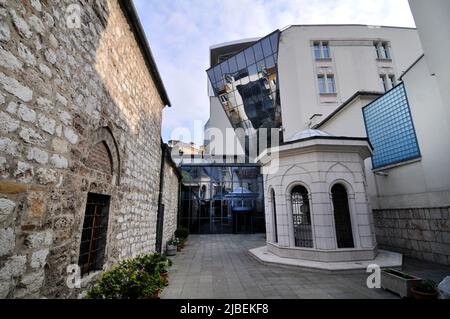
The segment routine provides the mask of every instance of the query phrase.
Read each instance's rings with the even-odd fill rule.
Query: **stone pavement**
[[[184,299],[265,299],[365,299],[369,298],[384,299],[399,298],[395,295],[381,289],[367,289],[366,284],[367,273],[349,274],[332,274],[291,269],[262,265],[249,255],[248,249],[262,246],[266,243],[263,234],[255,235],[191,235],[185,249],[172,258],[174,264],[170,269],[170,285],[163,291],[162,298],[173,299],[177,298]],[[405,258],[404,271],[438,281],[450,274],[450,268],[438,265]]]

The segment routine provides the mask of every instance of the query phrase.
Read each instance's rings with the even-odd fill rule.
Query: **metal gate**
[[[305,248],[313,248],[312,229],[311,221],[309,200],[308,193],[305,187],[301,186],[297,186],[292,190],[291,197],[292,212],[294,229],[295,246]]]

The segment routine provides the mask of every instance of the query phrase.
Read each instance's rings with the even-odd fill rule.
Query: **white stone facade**
[[[265,194],[266,226],[268,251],[281,257],[302,259],[315,261],[332,262],[362,260],[370,260],[376,258],[377,246],[374,230],[372,213],[369,206],[367,194],[367,186],[364,171],[364,159],[371,156],[371,150],[366,139],[316,136],[285,145],[272,150],[269,157],[266,151],[260,158],[263,167]],[[293,188],[299,185],[303,186],[308,192],[312,234],[312,248],[306,248],[296,247],[295,241],[291,195]],[[333,203],[331,188],[337,184],[344,186],[347,192],[354,248],[339,249],[337,243]],[[272,195],[272,189],[275,193],[275,204]],[[274,211],[276,211],[276,227],[275,225]]]

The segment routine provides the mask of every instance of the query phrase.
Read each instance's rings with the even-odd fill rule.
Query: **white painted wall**
[[[423,52],[416,29],[388,27],[375,28],[371,27],[342,25],[343,26],[293,26],[282,32],[279,53],[279,66],[278,66],[281,95],[283,125],[285,130],[285,138],[288,138],[297,132],[306,128],[311,116],[318,113],[323,114],[323,119],[358,91],[381,91],[382,89],[379,78],[380,73],[391,72],[399,77]],[[317,81],[317,69],[322,66],[328,66],[334,73],[336,82],[337,94],[335,98],[320,98]],[[313,52],[312,42],[318,40],[329,41],[332,61],[316,63]],[[393,58],[392,63],[377,62],[373,42],[378,40],[391,42],[391,54]]]
[[[446,110],[446,117],[450,126],[450,61],[449,57],[450,47],[450,0],[410,0],[409,2],[418,30],[425,54],[425,58],[429,68],[430,74],[435,74],[436,79]]]
[[[446,105],[442,103],[440,92],[436,77],[431,76],[425,59],[421,59],[403,78],[419,145],[422,157],[420,161],[400,164],[388,169],[383,170],[383,174],[373,174],[371,160],[365,160],[365,165],[369,196],[372,208],[381,209],[442,207],[450,205],[450,127],[447,122],[446,113]],[[369,101],[362,102],[358,99],[326,124],[319,128],[336,136],[366,136],[362,114],[358,115],[361,107],[369,103]]]

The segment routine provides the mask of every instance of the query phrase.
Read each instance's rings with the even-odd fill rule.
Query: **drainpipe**
[[[161,140],[161,148],[162,152],[161,154],[160,173],[159,190],[158,199],[158,203],[157,224],[157,229],[159,222],[158,218],[160,215],[161,210],[162,208],[163,193],[164,185],[164,179],[165,159],[167,147],[165,143]],[[162,248],[162,243],[161,241],[161,246],[158,252],[158,247],[155,247],[157,251],[157,252],[161,253],[163,246]],[[162,225],[163,229],[161,231],[163,235],[162,238],[164,235],[164,224]],[[158,236],[158,228],[157,231],[156,236]],[[155,244],[156,246],[157,244],[157,240]]]

